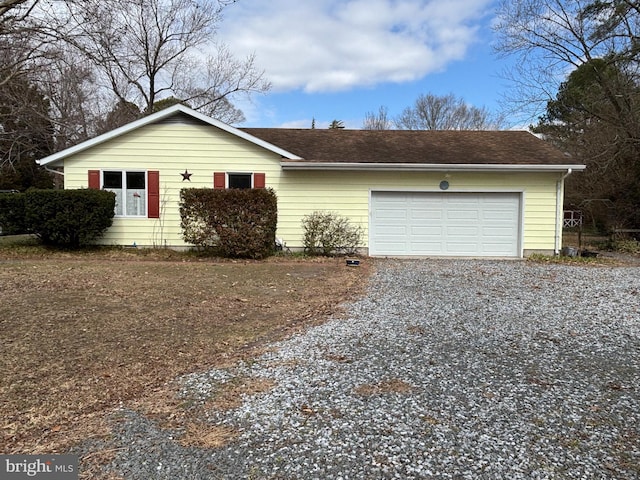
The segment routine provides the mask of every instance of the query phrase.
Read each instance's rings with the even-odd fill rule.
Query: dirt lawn
[[[268,341],[282,338],[338,313],[341,303],[362,293],[371,268],[366,261],[358,268],[346,267],[344,259],[299,260],[288,258],[276,258],[261,262],[202,259],[173,254],[145,255],[125,251],[72,254],[46,252],[23,254],[0,248],[0,370],[0,453],[62,453],[83,440],[109,437],[105,416],[119,406],[130,407],[172,423],[190,422],[188,409],[176,400],[174,379],[181,374],[227,365],[258,354]]]

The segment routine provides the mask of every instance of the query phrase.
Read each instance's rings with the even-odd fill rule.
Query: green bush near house
[[[217,253],[228,258],[264,258],[274,253],[277,222],[277,197],[272,189],[195,189],[187,188],[180,191],[180,214],[184,241],[202,247],[215,247]]]
[[[349,219],[334,212],[315,211],[302,219],[303,232],[303,244],[307,253],[314,255],[354,254],[361,242],[363,231],[360,226],[351,224]]]
[[[88,245],[103,235],[112,224],[115,208],[115,194],[109,191],[89,189],[77,190],[29,190],[24,195],[24,220],[28,232],[36,235],[45,245],[49,245],[72,248]]]
[[[25,193],[0,193],[0,230],[3,235],[19,235],[28,232],[25,222]]]

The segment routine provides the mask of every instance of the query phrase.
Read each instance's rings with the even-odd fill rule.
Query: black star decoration
[[[182,181],[189,180],[187,181],[191,181],[190,178],[192,175],[192,173],[189,173],[186,169],[185,172],[181,174],[183,178]]]

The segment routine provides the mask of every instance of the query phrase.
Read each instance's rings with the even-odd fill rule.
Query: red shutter
[[[253,176],[254,185],[252,186],[255,188],[265,188],[265,173],[254,173]]]
[[[88,173],[88,187],[91,189],[100,189],[100,171],[98,170],[89,170]]]
[[[159,179],[159,171],[148,171],[147,175],[148,181],[147,189],[148,203],[148,218],[160,218],[160,195],[159,188],[160,190]]]
[[[214,184],[214,189],[225,189],[226,185],[226,176],[225,172],[214,172],[214,178],[213,182]]]

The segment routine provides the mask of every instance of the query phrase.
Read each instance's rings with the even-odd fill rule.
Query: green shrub
[[[83,189],[79,190],[32,190],[25,193],[25,222],[28,230],[38,236],[44,244],[74,248],[90,244],[103,235],[107,228],[112,225],[115,205],[115,194],[104,190]]]
[[[25,222],[25,193],[0,193],[0,229],[3,235],[17,235],[27,233],[27,228]]]
[[[275,247],[275,235],[277,224],[277,197],[272,189],[190,189],[180,190],[180,210],[183,238],[186,242],[202,247],[216,247],[220,255],[232,258],[263,258],[272,254]]]
[[[314,255],[351,254],[355,253],[362,240],[363,230],[360,226],[351,224],[348,219],[334,212],[328,212],[314,211],[313,213],[304,217],[302,221],[303,231],[303,244],[307,253]]]

